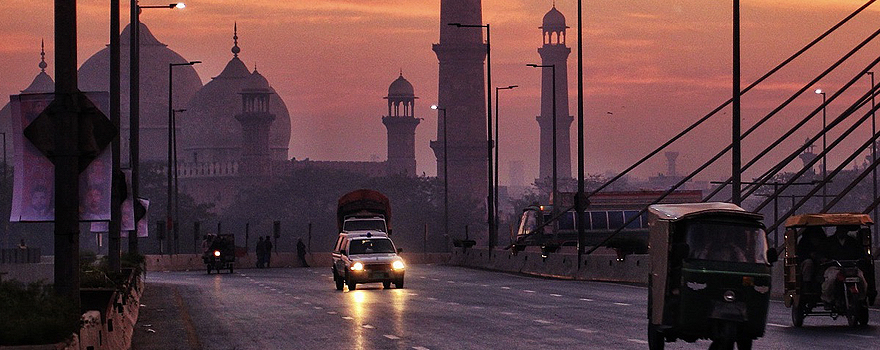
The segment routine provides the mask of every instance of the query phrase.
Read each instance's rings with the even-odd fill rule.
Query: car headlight
[[[730,290],[727,290],[723,295],[723,299],[727,302],[734,302],[736,299],[736,295],[734,291]]]
[[[214,251],[214,256],[219,257],[221,255],[220,251]]]
[[[356,262],[351,266],[351,270],[354,271],[361,271],[364,269],[364,265],[360,262]]]
[[[401,270],[405,268],[404,264],[401,260],[397,260],[392,263],[392,269],[397,270]]]

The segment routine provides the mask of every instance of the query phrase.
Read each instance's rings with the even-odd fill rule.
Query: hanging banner
[[[140,205],[143,209],[143,216],[137,221],[138,229],[138,238],[144,238],[148,237],[149,219],[149,210],[150,200],[142,198],[138,198]],[[124,238],[128,238],[130,230],[123,230],[120,236]],[[136,213],[139,209],[133,209],[132,222],[135,217],[140,216]]]
[[[133,196],[131,178],[132,173],[130,169],[122,169],[126,186],[126,196],[121,205],[121,237],[127,237],[127,231],[131,231],[134,230],[134,221],[135,223],[133,204]],[[101,221],[99,222],[92,222],[90,230],[92,232],[109,232],[109,222],[105,221]]]
[[[12,116],[12,127],[15,152],[15,161],[13,195],[10,222],[54,222],[54,164],[28,138],[24,137],[24,130],[42,113],[54,99],[55,94],[23,94],[10,96],[10,101]],[[88,165],[79,175],[79,193],[80,221],[110,221],[110,194],[112,174],[112,150],[106,146]],[[109,106],[109,95],[105,92],[84,93],[101,111],[107,111]]]

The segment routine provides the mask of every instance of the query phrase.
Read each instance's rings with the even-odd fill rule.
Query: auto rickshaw
[[[228,269],[230,274],[234,272],[235,253],[234,234],[221,234],[209,236],[210,241],[208,245],[208,249],[203,253],[203,260],[206,266],[207,273],[211,274],[212,270],[216,270],[218,274],[221,269]]]
[[[753,340],[763,336],[765,330],[771,284],[770,264],[775,261],[776,254],[768,254],[768,247],[761,215],[749,212],[736,205],[728,203],[686,203],[678,204],[653,205],[649,207],[649,255],[652,263],[649,278],[648,319],[648,341],[650,350],[664,349],[665,342],[673,342],[679,339],[692,343],[699,339],[712,339],[711,349],[751,349]]]
[[[873,305],[877,294],[872,253],[872,235],[869,227],[873,223],[869,215],[863,214],[836,213],[832,214],[808,214],[792,216],[786,222],[786,230],[784,236],[784,281],[785,289],[784,302],[792,311],[792,322],[795,327],[801,327],[806,316],[829,316],[835,319],[840,316],[845,316],[850,326],[867,325],[869,317],[868,305]],[[829,248],[839,243],[834,241],[838,231],[847,235],[857,256],[835,256],[839,252]],[[822,284],[828,267],[836,267],[839,272],[834,284],[828,286],[833,302],[827,303],[822,300]]]

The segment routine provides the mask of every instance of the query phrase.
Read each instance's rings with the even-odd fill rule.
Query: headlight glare
[[[736,299],[736,295],[734,291],[730,290],[727,290],[723,295],[723,299],[727,302],[734,302]]]
[[[363,263],[359,262],[355,262],[351,267],[351,270],[354,271],[361,271],[365,268],[364,267]]]
[[[392,269],[397,270],[401,270],[405,268],[405,266],[403,262],[399,260],[392,262]]]
[[[214,251],[214,256],[219,257],[221,255],[220,251]]]

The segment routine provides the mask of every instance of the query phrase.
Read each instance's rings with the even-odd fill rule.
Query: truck
[[[391,222],[391,208],[389,199],[384,195],[378,191],[367,189],[359,189],[348,193],[339,198],[337,209],[337,221],[339,232],[372,231],[381,231],[391,236],[392,231]]]

